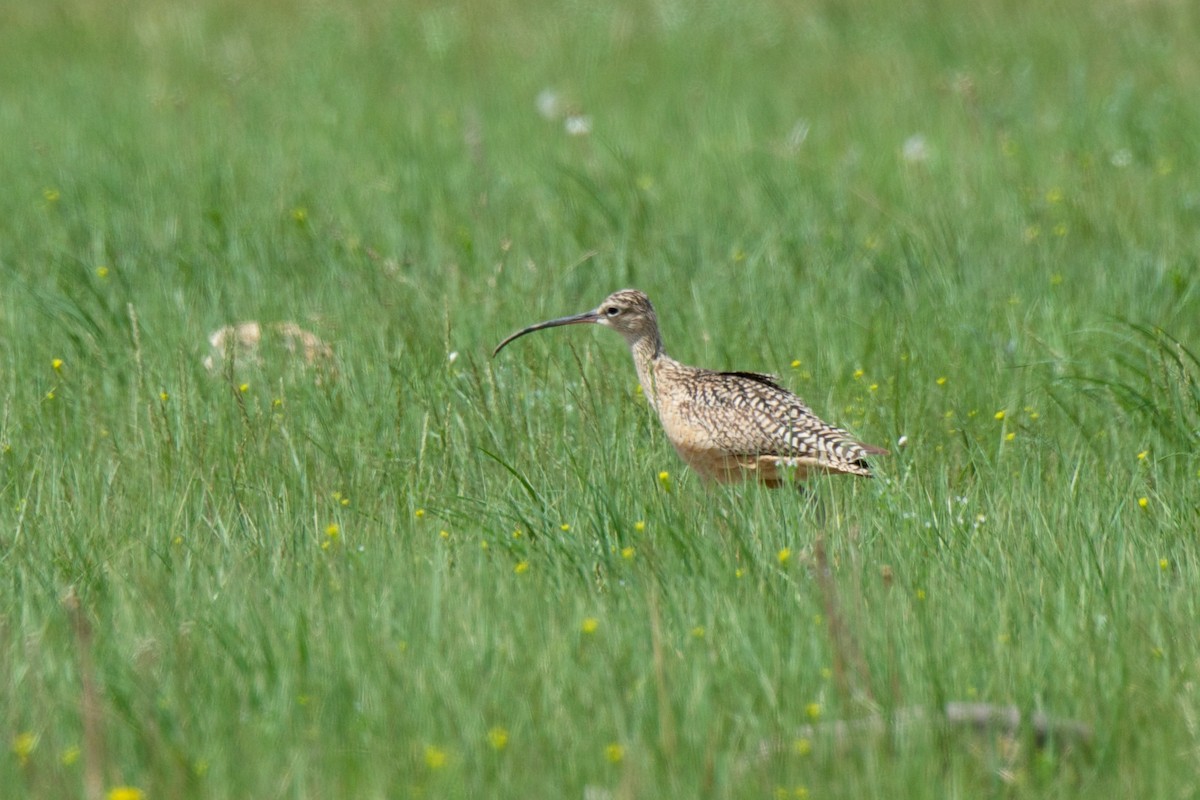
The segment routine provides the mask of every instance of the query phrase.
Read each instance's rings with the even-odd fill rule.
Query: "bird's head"
[[[620,333],[631,347],[648,336],[658,350],[661,346],[658,337],[658,324],[654,308],[649,299],[643,292],[633,289],[625,289],[612,293],[595,309],[579,314],[555,319],[529,326],[514,333],[502,341],[493,352],[493,356],[512,341],[528,333],[552,327],[575,324],[595,324],[610,328]]]

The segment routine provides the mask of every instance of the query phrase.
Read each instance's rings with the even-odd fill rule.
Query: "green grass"
[[[56,1],[0,8],[0,275],[0,781],[6,797],[95,797],[124,784],[150,797],[1191,797],[1199,793],[1200,525],[1200,107],[1200,15],[1188,2],[862,2],[269,4]],[[688,364],[777,372],[822,415],[894,450],[875,481],[815,479],[813,500],[754,486],[708,487],[679,464],[645,403],[618,337],[588,329],[547,331],[488,359],[491,347],[516,327],[590,307],[621,286],[638,286],[656,300],[669,351]],[[1092,745],[1046,750],[928,727],[794,748],[806,724],[979,700],[1085,721]],[[211,375],[201,365],[211,330],[245,320],[296,321],[333,344],[337,375],[321,380],[278,362]],[[584,137],[537,113],[544,89],[592,124]]]

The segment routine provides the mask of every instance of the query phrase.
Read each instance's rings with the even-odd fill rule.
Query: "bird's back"
[[[782,482],[790,469],[798,480],[815,471],[871,476],[867,455],[887,452],[858,442],[847,432],[818,418],[800,398],[780,385],[774,376],[748,372],[721,372],[685,366],[669,360],[655,370],[655,405],[667,435],[681,457],[700,473],[724,483],[753,477],[772,486]]]

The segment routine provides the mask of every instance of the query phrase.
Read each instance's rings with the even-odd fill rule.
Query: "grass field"
[[[527,798],[1200,797],[1200,112],[1200,8],[1181,0],[677,2],[275,3],[54,0],[0,5],[0,735],[0,793],[9,798]],[[669,352],[687,364],[775,372],[823,416],[892,451],[873,481],[817,478],[811,494],[705,485],[679,463],[643,399],[619,337],[574,327],[531,336],[489,359],[502,336],[534,321],[585,310],[627,285],[655,299]],[[834,737],[832,725],[955,700],[996,703],[1088,724],[1091,743],[971,734],[930,724]],[[332,345],[333,363],[315,375],[278,348],[261,364],[203,367],[210,331],[243,321],[296,322]]]

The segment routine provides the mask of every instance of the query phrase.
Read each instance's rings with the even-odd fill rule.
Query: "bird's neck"
[[[658,361],[662,358],[666,358],[660,337],[655,336],[645,336],[630,342],[630,347],[635,366],[644,395],[653,406],[657,408],[656,397],[657,393],[655,368]]]

